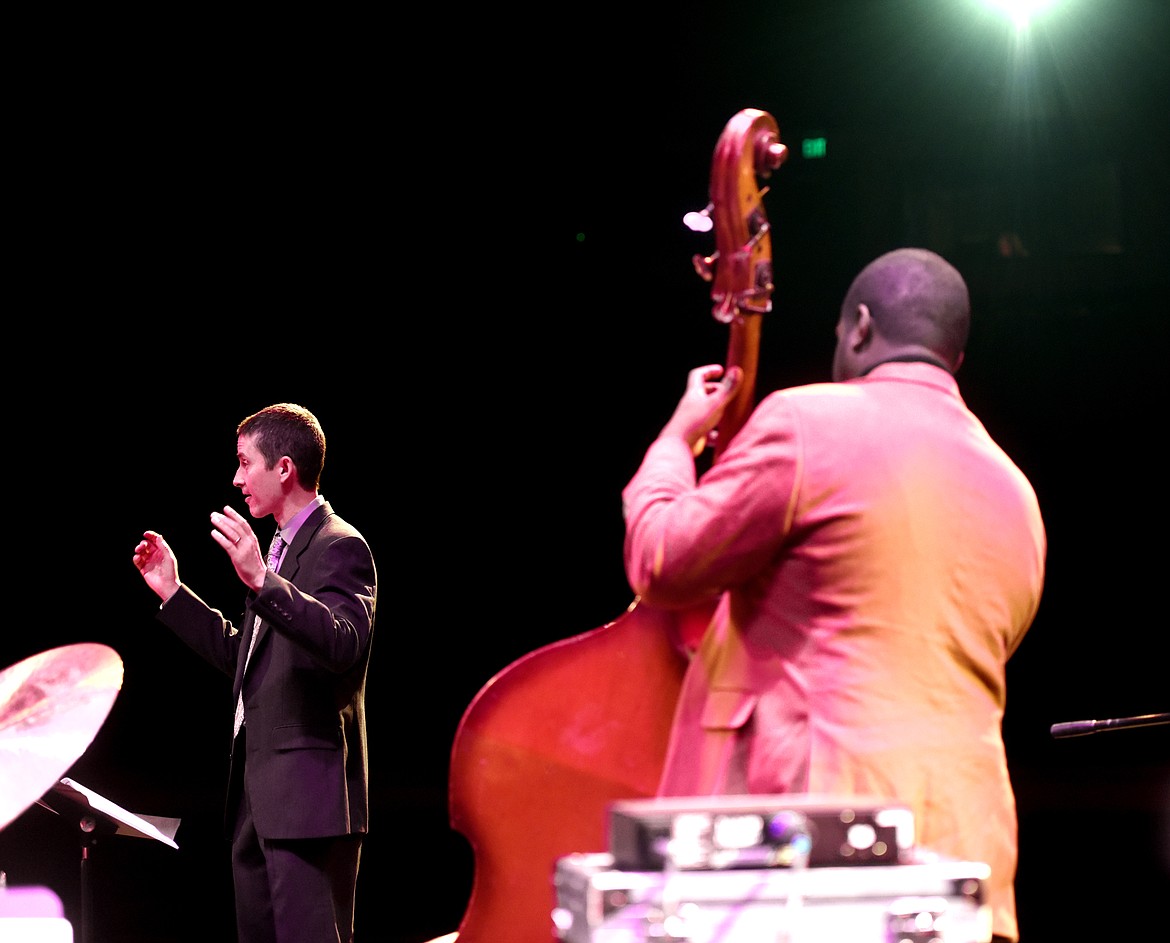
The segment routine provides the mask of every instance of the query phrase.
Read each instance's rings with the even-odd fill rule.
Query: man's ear
[[[849,339],[850,347],[855,351],[862,351],[872,340],[874,327],[871,313],[867,305],[860,302],[857,307],[857,316],[856,321],[849,333]]]

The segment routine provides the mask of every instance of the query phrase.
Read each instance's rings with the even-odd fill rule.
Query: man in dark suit
[[[239,943],[300,943],[353,940],[355,891],[362,837],[368,829],[368,768],[364,701],[376,602],[376,573],[371,551],[360,533],[335,513],[318,492],[326,439],[314,414],[296,404],[271,405],[244,419],[237,428],[238,466],[234,479],[253,518],[275,517],[278,529],[266,561],[248,521],[230,506],[211,514],[212,536],[229,557],[247,592],[242,620],[234,624],[180,582],[175,554],[159,533],[146,531],[132,558],[148,586],[161,598],[158,618],[196,652],[232,678],[236,715],[225,822],[231,845]]]

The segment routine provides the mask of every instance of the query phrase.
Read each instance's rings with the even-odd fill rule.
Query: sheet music
[[[174,836],[180,823],[180,819],[151,816],[142,816],[131,813],[86,787],[66,777],[61,779],[58,787],[54,787],[57,792],[74,792],[84,797],[89,807],[104,814],[116,823],[116,834],[155,839],[175,849],[179,847],[174,840]]]

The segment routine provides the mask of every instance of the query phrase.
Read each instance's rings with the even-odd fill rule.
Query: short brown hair
[[[266,407],[242,420],[237,426],[237,436],[250,436],[270,469],[283,456],[288,456],[296,467],[299,480],[304,487],[316,490],[319,486],[326,450],[325,436],[318,420],[308,409],[293,403],[280,403]]]

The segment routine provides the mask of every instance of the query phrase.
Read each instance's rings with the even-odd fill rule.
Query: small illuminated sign
[[[813,138],[806,138],[801,141],[802,156],[807,159],[815,159],[824,158],[827,153],[827,140],[823,137],[817,137]]]

